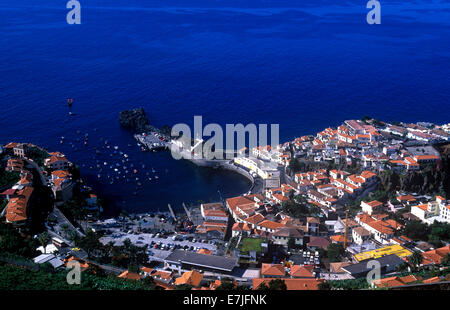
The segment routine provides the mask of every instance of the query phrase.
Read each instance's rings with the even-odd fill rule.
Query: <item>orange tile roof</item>
[[[257,225],[266,228],[275,230],[279,228],[284,227],[284,225],[280,223],[271,221],[269,220],[264,220]]]
[[[437,276],[435,277],[434,277],[421,281],[424,283],[436,283],[441,281],[441,279]]]
[[[314,266],[312,265],[307,265],[303,266],[297,265],[292,265],[290,269],[290,275],[293,277],[312,278],[314,277],[313,272]]]
[[[283,278],[285,279],[281,279],[285,282],[287,289],[288,290],[318,290],[319,288],[319,284],[324,282],[324,280],[322,279],[303,279]],[[259,286],[264,282],[267,286],[271,280],[276,280],[273,278],[253,278],[252,280],[253,290],[257,290]]]
[[[284,276],[285,274],[285,269],[283,265],[281,264],[272,264],[262,263],[261,270],[261,275],[268,276]]]
[[[126,270],[118,276],[120,278],[134,280],[140,280],[141,278],[142,277],[138,274],[134,272],[129,272],[131,271]]]
[[[191,271],[186,272],[180,277],[176,279],[175,280],[175,285],[179,285],[186,284],[190,285],[194,287],[198,287],[203,279],[203,275],[195,270],[191,270]]]

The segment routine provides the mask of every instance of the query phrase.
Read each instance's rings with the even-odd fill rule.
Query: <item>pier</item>
[[[138,143],[142,148],[143,152],[145,150],[154,151],[163,149],[167,149],[169,146],[169,142],[167,142],[165,138],[159,134],[155,132],[151,132],[149,133],[135,134],[134,137],[138,142]]]

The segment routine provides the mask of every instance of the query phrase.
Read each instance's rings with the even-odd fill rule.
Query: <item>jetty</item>
[[[134,137],[136,139],[143,149],[141,150],[150,150],[148,151],[167,149],[169,146],[169,142],[161,135],[155,132],[151,132],[149,133],[135,134]]]
[[[183,201],[182,205],[186,213],[189,220],[192,221],[193,221],[190,211],[189,211],[184,202]]]
[[[170,204],[168,204],[168,208],[170,213],[174,220],[176,220],[176,217],[174,212]]]

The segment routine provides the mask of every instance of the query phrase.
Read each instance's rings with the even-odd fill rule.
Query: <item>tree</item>
[[[408,222],[405,227],[404,230],[405,235],[410,238],[416,240],[426,240],[428,233],[429,229],[427,225],[423,223],[419,220],[415,220]]]
[[[92,253],[95,251],[101,250],[103,246],[101,242],[99,240],[100,236],[95,232],[93,230],[89,230],[84,237],[81,238],[78,243],[80,247],[84,249],[87,253],[88,254],[88,258],[92,258]]]
[[[46,252],[46,247],[48,243],[49,243],[51,239],[48,233],[46,232],[44,232],[39,235],[38,239],[43,248],[44,252],[44,255]]]
[[[287,290],[287,287],[284,281],[285,280],[279,279],[271,279],[267,285],[265,282],[261,283],[258,287],[258,290]]]
[[[417,251],[412,254],[412,255],[408,257],[408,262],[415,268],[419,267],[422,263],[423,259],[422,253]]]
[[[220,285],[215,289],[218,290],[234,290],[236,287],[235,283],[234,283],[230,281],[222,281],[221,285]]]
[[[327,255],[330,262],[335,262],[339,261],[340,256],[344,254],[344,250],[342,244],[332,243],[328,246],[327,251]]]
[[[444,266],[450,266],[450,253],[448,253],[442,258],[441,263]]]

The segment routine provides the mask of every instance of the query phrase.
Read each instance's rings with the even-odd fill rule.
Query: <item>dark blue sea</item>
[[[330,0],[239,0],[159,0],[81,0],[81,25],[67,25],[66,0],[0,0],[0,144],[12,141],[31,142],[66,153],[69,159],[81,165],[83,175],[96,190],[130,212],[167,210],[167,202],[178,209],[182,203],[219,200],[218,189],[225,198],[248,191],[249,183],[245,178],[229,173],[197,168],[188,162],[173,160],[169,153],[141,153],[129,132],[118,127],[118,111],[141,106],[145,108],[152,124],[158,126],[193,122],[193,115],[202,115],[205,123],[280,123],[280,141],[316,132],[328,126],[336,126],[344,120],[368,115],[388,121],[428,121],[442,123],[450,122],[450,1],[381,1],[381,25],[367,25],[365,0],[334,1]],[[120,162],[120,155],[102,149],[104,138],[130,156],[128,166],[133,162],[144,188],[135,195],[136,183],[123,180],[110,184],[105,180],[107,174],[113,174],[108,165]],[[108,161],[98,180],[97,162]],[[66,102],[67,98],[74,98],[71,117]],[[89,147],[81,145],[86,132],[89,136]],[[94,147],[103,150],[100,156],[95,156]],[[60,136],[65,136],[65,142],[60,145]],[[77,151],[68,143],[75,143]]]

